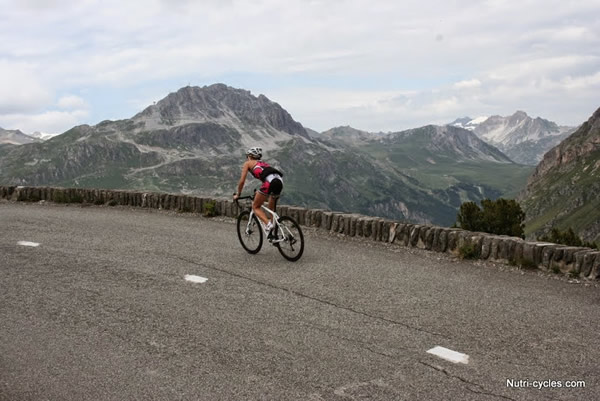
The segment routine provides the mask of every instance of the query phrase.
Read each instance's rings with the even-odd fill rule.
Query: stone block
[[[572,246],[566,246],[568,247],[563,247],[563,258],[566,264],[571,264],[575,265],[576,261],[575,255],[577,252],[581,252],[583,250],[589,250],[589,248],[576,247]]]
[[[447,247],[446,252],[450,253],[455,254],[458,248],[459,239],[460,237],[460,232],[463,230],[451,230],[448,234],[448,243]]]
[[[440,227],[435,227],[433,230],[433,234],[432,243],[430,249],[434,251],[439,252],[439,244],[438,246],[440,234],[442,232],[442,228]]]
[[[340,214],[336,213],[334,213],[331,217],[331,226],[330,231],[337,233],[339,229],[340,221]]]
[[[19,186],[17,187],[16,187],[10,199],[14,201],[22,201],[24,197],[24,187]]]
[[[500,248],[502,241],[501,237],[495,236],[491,236],[491,239],[490,254],[488,258],[492,260],[498,260],[499,258]]]
[[[448,244],[448,236],[450,232],[450,230],[443,228],[439,231],[439,235],[436,247],[436,251],[441,252],[446,252]]]
[[[148,193],[147,193],[146,197],[147,207],[150,208],[155,209],[158,207],[157,204],[157,194],[152,192]]]
[[[541,264],[546,270],[550,270],[552,267],[552,263],[554,260],[555,255],[559,255],[559,253],[562,257],[562,250],[560,250],[560,247],[554,246],[547,246],[549,247],[545,247],[542,253],[542,260]]]
[[[597,252],[590,272],[588,275],[585,276],[585,277],[596,280],[600,279],[600,256]]]
[[[352,222],[353,216],[350,214],[344,214],[340,216],[340,222],[338,232],[343,234],[349,236],[352,229]]]
[[[383,225],[383,220],[379,219],[376,219],[373,224],[373,232],[372,239],[375,241],[381,241],[382,239]]]
[[[430,250],[433,248],[433,243],[435,236],[435,232],[436,228],[434,227],[429,227],[426,232],[424,236],[424,245],[425,249]]]
[[[47,187],[39,187],[39,192],[40,200],[48,200],[46,199],[47,193]],[[89,190],[88,191],[89,193]]]
[[[472,233],[472,234],[469,238],[469,242],[474,248],[478,255],[482,254],[481,253],[482,243],[485,235]]]
[[[499,243],[498,252],[498,260],[505,262],[511,261],[510,260],[510,256],[511,258],[512,252],[511,247],[513,243],[511,237],[507,236],[501,236],[501,242]]]
[[[317,209],[312,212],[310,220],[310,226],[313,227],[320,227],[323,214],[324,211],[320,209]]]
[[[390,230],[392,223],[391,221],[387,220],[383,220],[381,223],[381,239],[379,239],[383,242],[389,242],[390,236]]]
[[[160,208],[165,210],[169,209],[170,205],[170,195],[168,194],[162,194],[160,197]]]
[[[491,253],[492,247],[492,242],[494,238],[495,237],[489,236],[485,236],[482,242],[481,259],[487,259],[491,257],[492,251]]]
[[[362,216],[357,214],[353,214],[351,219],[350,236],[357,236],[358,229],[359,225],[359,222]]]
[[[358,216],[357,218],[356,225],[356,229],[355,236],[359,237],[363,237],[364,235],[364,227],[365,217],[363,216]]]
[[[347,214],[343,213],[338,216],[338,225],[336,233],[343,234],[346,227]]]
[[[581,267],[580,273],[583,277],[587,277],[590,276],[594,267],[595,261],[598,258],[600,258],[600,252],[592,251],[585,253],[583,260],[582,269]]]
[[[538,266],[542,264],[543,256],[543,252],[545,248],[554,246],[556,245],[552,243],[539,242],[535,243],[534,252],[534,260],[533,258],[534,263]]]
[[[418,239],[417,242],[416,247],[421,249],[425,249],[426,248],[427,236],[428,233],[431,228],[430,226],[421,226],[419,229]]]
[[[287,209],[287,215],[295,220],[299,225],[300,223],[300,210],[303,208],[289,206]]]
[[[227,202],[227,207],[226,212],[227,210],[227,215],[225,216],[233,218],[237,217],[237,208],[235,202],[232,202],[234,201],[228,199],[226,202]]]
[[[471,241],[469,241],[471,234],[472,236],[472,232],[466,231],[459,231],[457,236],[456,251],[457,252]]]
[[[217,199],[217,201],[219,205],[218,210],[218,215],[221,216],[227,216],[227,209],[229,206],[228,201],[222,198]]]
[[[403,234],[406,227],[406,223],[397,223],[396,227],[395,228],[395,233],[393,243],[399,244],[400,245],[404,245],[404,234]]]
[[[402,233],[405,227],[405,223],[397,223],[394,229],[394,231],[393,240],[389,242],[400,244],[403,245],[403,235]]]
[[[306,215],[307,209],[302,207],[298,207],[300,208],[297,208],[297,218],[296,220],[299,225],[306,225]]]
[[[399,223],[394,222],[390,222],[389,230],[388,241],[390,243],[394,243],[395,239],[396,239],[397,231],[396,231],[399,225]]]
[[[125,193],[122,191],[114,191],[114,198],[118,205],[126,205],[125,197]]]
[[[321,218],[321,228],[328,231],[331,229],[331,225],[333,213],[331,212],[323,212]]]
[[[533,263],[535,263],[535,259],[536,249],[537,243],[533,242],[524,242],[523,244],[522,255],[522,259],[520,260],[527,261]]]
[[[374,241],[377,241],[377,238],[380,233],[379,232],[378,219],[374,218],[371,222],[371,234],[370,238]]]
[[[522,239],[511,239],[510,242],[509,249],[513,249],[512,250],[509,255],[509,261],[515,263],[519,262],[523,260],[523,256],[524,242]]]
[[[305,224],[303,225],[310,226],[310,222],[312,217],[313,211],[312,209],[306,209],[305,218]]]
[[[289,206],[285,205],[281,205],[276,207],[276,214],[277,212],[279,216],[288,216],[288,210]],[[240,205],[243,205],[243,203],[240,203]]]
[[[584,259],[585,255],[590,251],[588,250],[581,250],[573,254],[573,258],[575,261],[573,270],[577,272],[584,272]]]
[[[160,205],[160,194],[158,193],[152,192],[154,193],[149,193],[148,197],[149,207],[154,209],[158,209]]]

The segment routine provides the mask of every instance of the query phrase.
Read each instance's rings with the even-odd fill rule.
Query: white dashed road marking
[[[427,351],[429,353],[451,362],[456,363],[468,364],[469,360],[469,355],[465,354],[448,349],[440,346],[437,346]]]
[[[189,281],[195,283],[203,283],[207,281],[208,279],[206,278],[194,275],[186,275],[185,278],[186,281]]]
[[[26,241],[19,241],[17,244],[22,246],[26,246],[35,247],[39,246],[41,244],[38,243]]]

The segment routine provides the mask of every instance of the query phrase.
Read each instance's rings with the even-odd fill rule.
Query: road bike
[[[263,243],[263,234],[272,245],[276,246],[283,257],[290,261],[297,261],[302,256],[304,248],[304,239],[302,231],[298,223],[292,218],[288,216],[280,216],[274,211],[263,205],[260,207],[266,212],[272,216],[273,227],[268,233],[265,227],[255,214],[250,206],[250,210],[242,210],[237,219],[237,232],[239,240],[243,248],[250,254],[255,254],[259,252]],[[247,199],[253,200],[255,194],[237,198],[236,203],[240,200]]]

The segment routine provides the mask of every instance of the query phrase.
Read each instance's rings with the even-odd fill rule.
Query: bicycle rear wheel
[[[239,240],[243,248],[250,254],[255,254],[259,252],[262,246],[263,240],[263,235],[261,227],[257,218],[254,214],[251,221],[249,221],[250,215],[249,211],[245,210],[240,213],[237,220],[237,231]]]
[[[279,219],[277,231],[278,240],[282,240],[276,243],[277,248],[284,258],[290,261],[297,261],[302,256],[304,248],[304,241],[303,234],[297,222],[289,216],[284,216]]]

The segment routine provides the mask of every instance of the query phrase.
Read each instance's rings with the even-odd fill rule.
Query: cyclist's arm
[[[246,178],[249,170],[249,166],[248,162],[245,162],[242,168],[242,171],[240,180],[238,184],[237,193],[238,198],[240,196],[245,183]]]

